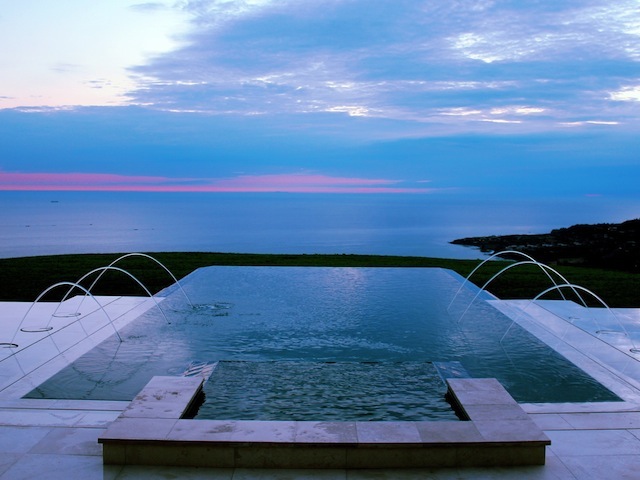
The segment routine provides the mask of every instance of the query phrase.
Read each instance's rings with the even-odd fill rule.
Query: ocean
[[[90,253],[186,251],[252,253],[304,253],[375,254],[453,258],[482,258],[478,250],[449,244],[456,238],[487,235],[539,233],[579,223],[602,223],[619,222],[640,216],[640,199],[610,200],[603,197],[582,197],[571,199],[510,200],[461,198],[455,195],[233,193],[49,192],[5,192],[0,192],[0,258],[71,253]]]

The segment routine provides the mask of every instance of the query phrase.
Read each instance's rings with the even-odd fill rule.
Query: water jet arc
[[[76,283],[78,284],[95,273],[100,272],[97,279],[93,282],[87,290],[89,293],[94,287],[97,282],[107,270],[114,270],[125,274],[135,281],[138,285],[142,287],[149,297],[153,299],[154,302],[169,325],[170,323],[164,311],[160,307],[156,299],[141,281],[129,272],[118,267],[110,266],[96,268],[82,276]],[[71,288],[67,293],[63,299],[63,301],[67,299],[73,288]],[[76,314],[82,303],[82,302],[77,306]],[[54,314],[57,312],[57,308]]]
[[[551,290],[555,289],[559,286],[547,271],[551,271],[557,275],[566,285],[571,285],[564,277],[564,276],[550,266],[541,263],[534,260],[532,261],[523,261],[511,264],[501,270],[491,277],[480,289],[476,294],[462,314],[458,320],[460,322],[482,291],[484,291],[491,282],[506,271],[517,266],[531,264],[539,266],[547,275],[553,281],[554,285]],[[575,289],[572,290],[586,308],[586,304],[584,300]],[[563,300],[567,300],[565,296],[561,294]]]
[[[14,341],[28,315],[34,307],[47,293],[56,288],[62,286],[70,286],[70,292],[75,288],[78,288],[93,299],[106,316],[116,335],[120,342],[123,341],[112,320],[104,308],[92,294],[88,289],[77,283],[71,282],[59,282],[49,287],[42,292],[31,305],[23,317],[14,335],[9,343],[12,345],[16,345]],[[59,308],[59,304],[56,309]],[[47,326],[49,326],[50,320]]]
[[[126,258],[136,256],[145,258],[149,259],[153,261],[162,267],[171,277],[175,284],[177,284],[190,306],[193,308],[193,304],[182,286],[179,281],[171,271],[161,262],[155,258],[147,254],[141,253],[129,253],[119,257],[108,265],[110,267],[114,266],[117,263]],[[98,281],[104,272],[103,271],[96,279],[89,289],[91,289]]]
[[[505,254],[510,254],[519,255],[529,260],[535,264],[540,265],[544,265],[539,262],[529,255],[525,253],[513,250],[505,250],[493,254],[478,265],[474,268],[464,280],[453,297],[447,309],[449,310],[457,297],[471,277],[472,275],[486,263],[495,258]],[[543,268],[542,269],[555,286],[557,283],[549,273]],[[565,300],[565,297],[560,290],[560,293]]]

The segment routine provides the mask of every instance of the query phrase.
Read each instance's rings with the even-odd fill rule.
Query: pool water
[[[180,375],[192,361],[210,362],[227,361],[245,362],[245,384],[252,385],[253,367],[258,375],[261,367],[256,363],[289,362],[305,368],[292,376],[300,380],[283,379],[275,397],[282,395],[284,404],[293,404],[311,396],[290,385],[305,385],[313,377],[317,379],[315,388],[321,391],[327,375],[312,375],[305,369],[329,362],[342,364],[370,362],[385,366],[387,378],[394,378],[394,369],[406,387],[397,386],[399,397],[408,391],[413,373],[405,375],[398,366],[420,363],[458,361],[472,377],[496,377],[517,401],[524,402],[572,402],[615,401],[619,398],[518,325],[513,325],[505,342],[500,341],[512,321],[482,299],[488,297],[482,293],[461,320],[461,315],[476,294],[477,288],[467,283],[449,310],[449,305],[463,280],[451,271],[428,268],[222,267],[208,267],[194,272],[181,282],[194,307],[189,305],[180,289],[173,287],[164,292],[168,296],[160,305],[171,323],[156,309],[150,310],[121,331],[122,344],[112,336],[31,392],[30,398],[57,398],[130,400],[155,375]],[[350,387],[355,397],[383,405],[388,403],[385,396],[365,389],[365,382]],[[445,392],[444,384],[436,376],[433,388]],[[222,397],[219,391],[207,394],[211,398]],[[321,400],[314,409],[324,408]]]
[[[206,419],[268,420],[306,420],[310,418],[320,421],[370,421],[393,420],[397,421],[434,420],[454,421],[458,419],[445,397],[446,387],[433,364],[425,362],[315,362],[286,361],[255,362],[224,361],[218,363],[204,387],[205,399],[195,418]]]

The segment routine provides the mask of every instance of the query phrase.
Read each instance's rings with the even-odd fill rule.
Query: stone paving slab
[[[98,440],[103,446],[103,460],[105,464],[131,464],[172,465],[229,468],[408,468],[448,466],[540,465],[545,463],[545,447],[551,443],[548,438],[495,379],[448,379],[449,393],[470,421],[450,422],[330,422],[203,420],[180,419],[201,389],[203,380],[191,377],[154,377],[118,418]],[[500,418],[498,411],[508,409],[508,418]]]
[[[164,419],[179,419],[193,402],[204,381],[203,377],[153,377],[148,383],[138,394],[121,415],[122,417]]]

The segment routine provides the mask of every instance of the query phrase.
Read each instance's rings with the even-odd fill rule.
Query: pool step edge
[[[202,379],[186,377],[154,377],[98,440],[103,446],[103,464],[198,466],[229,468],[414,468],[424,467],[544,465],[545,449],[550,440],[495,379],[450,378],[447,382],[450,396],[468,416],[469,421],[431,422],[351,422],[199,420],[184,419],[183,414],[197,397],[202,387]]]

